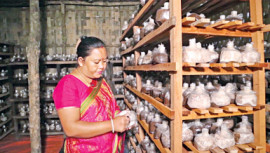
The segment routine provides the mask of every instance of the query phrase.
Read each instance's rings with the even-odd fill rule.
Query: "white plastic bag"
[[[226,17],[226,20],[229,21],[233,21],[238,20],[242,21],[243,19],[243,14],[237,14],[237,11],[231,11],[231,14]]]
[[[194,135],[192,131],[187,124],[183,122],[182,127],[182,142],[189,141],[191,141],[192,140]]]
[[[183,60],[182,58],[183,62],[192,63],[199,63],[197,62],[201,61],[201,54],[198,50],[196,44],[196,40],[195,38],[193,39],[189,39],[189,46],[187,46],[183,47],[183,54],[182,52]]]
[[[234,48],[234,44],[233,41],[229,41],[227,44],[227,48],[222,48],[221,54],[220,57],[220,61],[221,63],[232,62],[236,62],[241,63],[242,56],[239,50],[238,50]]]
[[[234,135],[233,134],[228,128],[226,124],[222,124],[221,129],[221,130],[216,133],[214,137],[216,146],[217,146],[222,149],[228,148],[235,145]]]
[[[239,128],[236,128],[234,131],[234,135],[236,143],[237,144],[245,144],[254,142],[254,134],[248,129],[246,124],[240,124]]]
[[[211,93],[211,103],[212,103],[217,106],[226,106],[230,104],[231,100],[231,99],[227,94],[225,91],[225,87],[220,87],[218,91],[215,91]]]
[[[205,91],[204,86],[203,84],[200,85],[196,87],[196,88],[188,97],[187,103],[190,108],[206,109],[210,107],[210,98],[209,94]]]
[[[257,99],[256,92],[251,90],[251,87],[245,86],[244,86],[243,90],[242,90],[238,92],[237,91],[236,98],[236,104],[240,106],[253,106],[253,107],[257,105]]]
[[[202,128],[202,133],[195,136],[194,140],[194,144],[196,148],[200,151],[207,151],[211,149],[212,147],[213,149],[214,144],[214,140],[213,136],[209,135],[208,130],[209,129],[204,128],[203,130]]]
[[[169,19],[170,15],[169,10],[169,2],[165,2],[163,7],[161,7],[158,11],[157,9],[156,16],[156,22],[160,25]]]
[[[253,63],[260,62],[260,53],[258,52],[254,49],[252,44],[251,43],[247,43],[245,49],[245,51],[241,53],[242,55],[242,62],[249,63]]]

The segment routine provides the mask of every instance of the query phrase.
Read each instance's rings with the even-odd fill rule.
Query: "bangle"
[[[113,119],[111,118],[112,131],[113,134],[114,132],[114,128]]]

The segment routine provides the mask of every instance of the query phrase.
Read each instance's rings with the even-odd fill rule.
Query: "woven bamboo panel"
[[[0,42],[6,43],[10,43],[25,46],[28,41],[29,27],[29,12],[27,9],[23,8],[1,8],[0,11]]]
[[[109,55],[118,52],[119,44],[119,39],[122,33],[121,28],[125,20],[128,20],[132,13],[138,9],[138,5],[103,6],[101,5],[97,6],[75,5],[48,5],[42,9],[42,32],[43,30],[42,39],[42,52],[48,54],[63,53],[68,54],[75,53],[75,46],[78,39],[81,35],[90,36],[95,36],[103,40],[106,44]],[[0,42],[6,43],[10,43],[22,46],[23,47],[27,46],[29,30],[29,12],[28,8],[0,8]]]

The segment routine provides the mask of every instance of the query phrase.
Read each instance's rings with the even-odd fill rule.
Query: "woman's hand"
[[[125,132],[123,131],[127,130],[128,125],[129,123],[129,119],[127,115],[122,115],[124,116],[119,116],[113,119],[114,126],[114,130],[117,132]]]

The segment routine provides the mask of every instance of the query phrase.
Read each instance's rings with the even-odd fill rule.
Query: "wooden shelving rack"
[[[187,23],[193,23],[192,19],[182,18],[182,12],[186,7],[182,10],[182,4],[181,0],[170,0],[170,19],[164,23],[159,27],[147,35],[132,47],[131,47],[120,53],[123,57],[124,75],[124,79],[126,76],[126,72],[135,72],[137,84],[136,89],[128,85],[125,85],[126,89],[132,92],[140,98],[146,100],[150,103],[162,113],[170,119],[171,143],[171,148],[164,148],[159,140],[155,140],[149,132],[147,123],[139,120],[140,125],[153,141],[160,152],[174,152],[172,153],[189,152],[182,146],[185,146],[193,152],[198,153],[198,152],[191,142],[182,143],[182,124],[183,120],[190,120],[208,118],[213,118],[246,115],[253,115],[254,131],[255,140],[253,144],[239,145],[235,146],[242,152],[252,151],[256,153],[266,153],[266,137],[265,106],[265,94],[265,68],[270,68],[269,64],[264,62],[264,57],[263,32],[260,30],[264,28],[262,17],[262,0],[249,0],[250,8],[251,22],[245,23],[219,23],[219,25],[210,25],[205,27],[187,26]],[[182,80],[184,75],[227,75],[229,74],[253,74],[253,89],[257,92],[258,104],[256,107],[243,107],[232,105],[220,108],[210,108],[206,110],[199,110],[197,109],[189,110],[181,105],[182,93]],[[183,34],[194,35],[201,35],[207,37],[225,36],[228,37],[251,37],[255,47],[261,54],[261,63],[216,63],[208,64],[182,63],[182,50]],[[171,87],[171,107],[167,107],[150,96],[140,92],[142,87],[141,80],[140,71],[166,71],[170,73]],[[135,62],[138,59],[140,50],[143,46],[148,45],[152,43],[156,44],[166,40],[170,40],[170,63],[155,65],[139,65],[125,67],[125,55],[135,53]],[[153,0],[149,0],[145,6],[140,11],[120,38],[120,42],[126,37],[132,36],[132,26],[139,25],[150,16],[149,12],[153,13],[158,9],[157,5],[161,7],[166,0],[157,1]],[[125,102],[130,109],[132,106],[125,98]],[[222,1],[223,6],[228,2]],[[186,1],[185,5],[190,1]],[[219,8],[222,5],[218,4]],[[139,142],[141,142],[141,136]]]
[[[7,120],[3,122],[4,121],[0,121],[0,127],[2,130],[1,134],[0,135],[0,140],[1,140],[9,134],[14,131],[14,126],[12,123],[13,119],[12,116],[14,112],[13,111],[13,107],[12,103],[10,103],[9,99],[11,95],[12,89],[11,91],[10,86],[11,86],[9,80],[11,76],[10,76],[9,72],[4,76],[0,77],[0,86],[5,85],[9,87],[8,90],[9,88],[8,92],[2,93],[0,95],[0,99],[4,100],[5,105],[0,106],[0,113],[4,113],[7,118]],[[4,46],[2,45],[6,45],[7,49],[8,49],[7,52],[2,52],[2,49],[0,52],[0,56],[2,59],[0,66],[1,69],[3,70],[7,70],[9,71],[8,63],[9,59],[13,54],[14,50],[14,45],[12,44],[6,44],[0,43],[1,48]],[[2,129],[4,125],[6,126],[7,130],[6,132],[3,132],[3,129]]]

